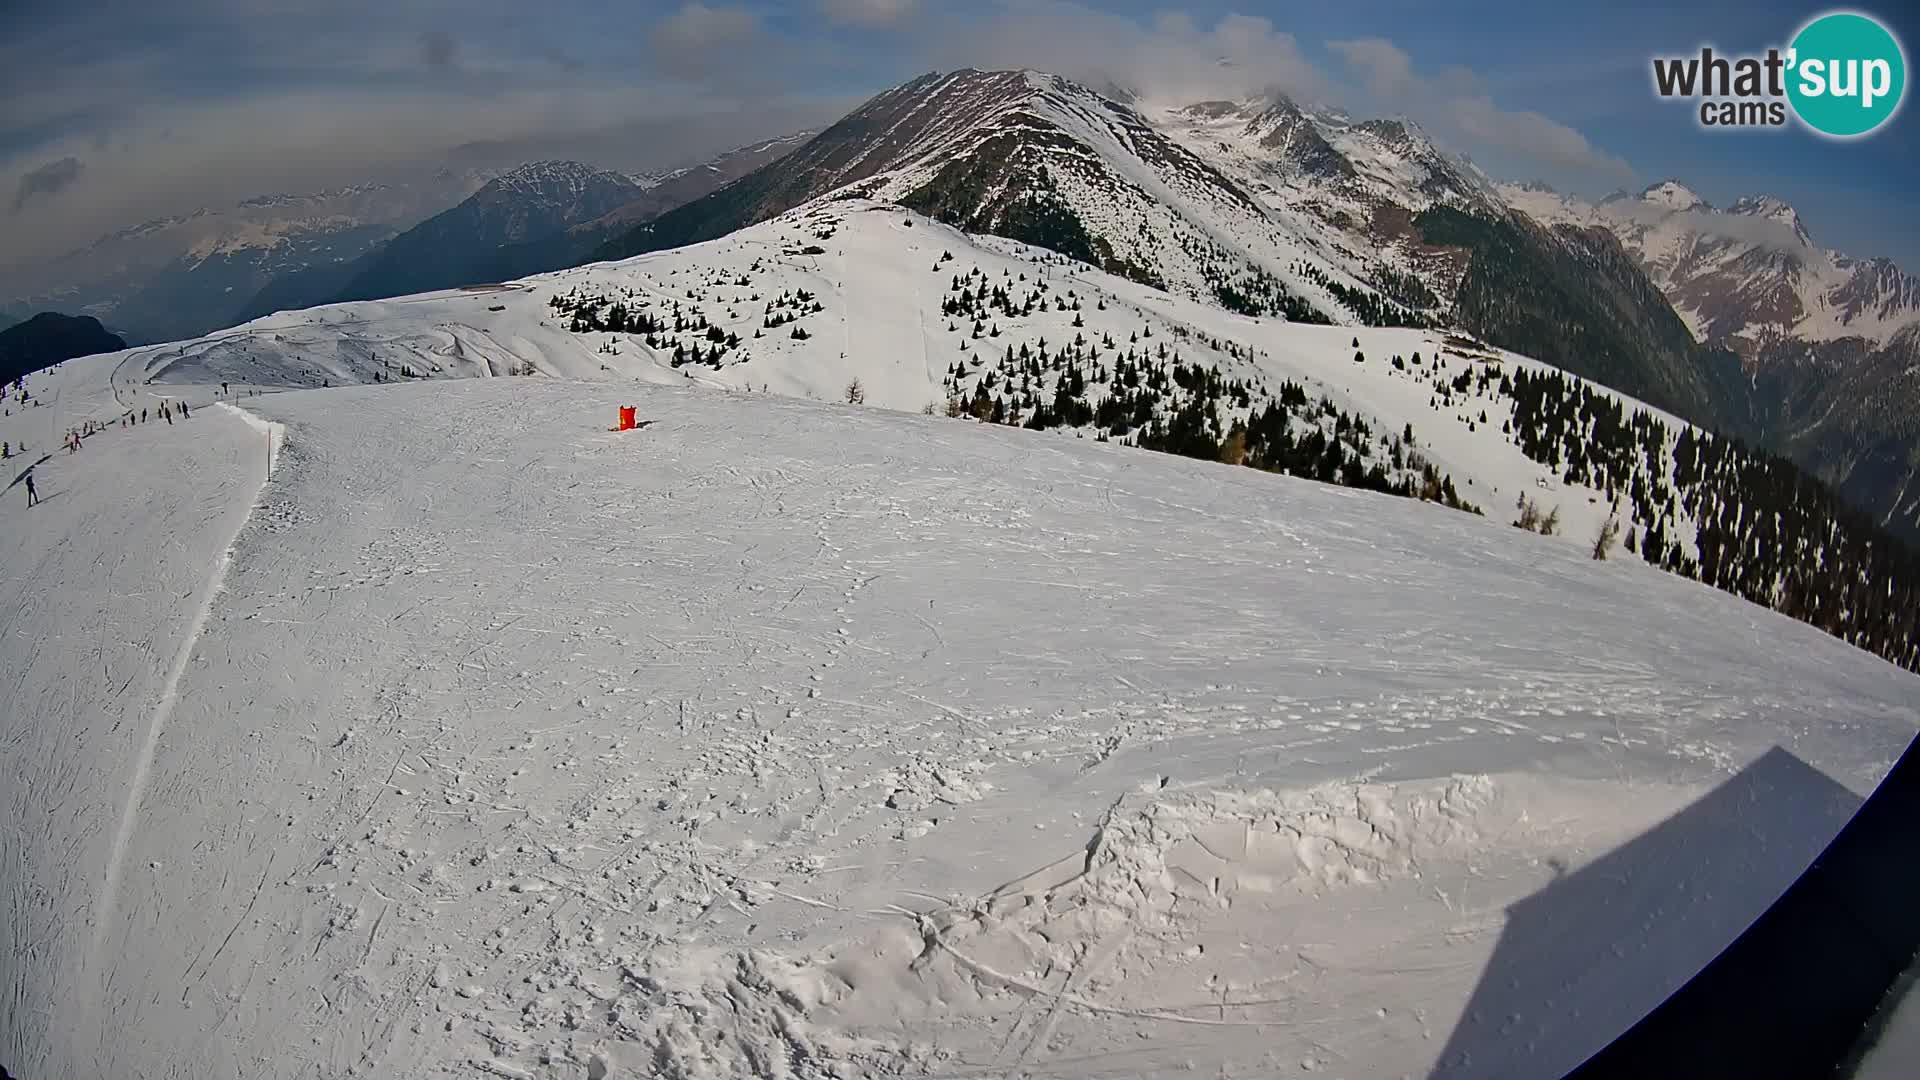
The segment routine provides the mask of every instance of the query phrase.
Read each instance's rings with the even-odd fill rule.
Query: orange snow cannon
[[[614,430],[619,431],[633,430],[636,426],[636,407],[630,406],[623,406],[618,408],[618,417],[617,424]]]

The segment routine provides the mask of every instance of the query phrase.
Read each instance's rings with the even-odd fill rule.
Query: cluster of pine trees
[[[704,365],[719,370],[743,343],[739,333],[713,324],[699,307],[673,298],[660,310],[629,287],[611,296],[575,288],[549,298],[549,307],[566,319],[570,332],[633,334],[650,349],[670,355],[671,366]],[[803,289],[786,291],[764,303],[761,328],[754,331],[756,339],[766,331],[792,325],[789,336],[799,341],[811,336],[798,322],[804,317],[825,311],[815,293]],[[738,319],[738,301],[762,302],[759,293],[737,299],[729,314]],[[745,275],[719,284],[733,284],[743,289],[750,286]],[[700,298],[706,294],[689,289],[689,298]],[[602,352],[614,351],[603,345]]]
[[[1689,429],[1675,442],[1676,477],[1684,505],[1696,523],[1699,559],[1690,576],[1807,622],[1909,669],[1920,670],[1920,555],[1851,508],[1786,458],[1753,450],[1728,439],[1697,435]]]
[[[1198,268],[1205,286],[1219,305],[1236,313],[1257,317],[1278,317],[1294,322],[1330,325],[1332,320],[1305,299],[1294,293],[1275,275],[1238,255],[1210,238],[1182,234],[1179,243]]]
[[[648,337],[705,329],[706,319],[695,308],[690,319],[677,300],[671,302],[670,316],[663,318],[654,314],[648,301],[635,295],[631,289],[624,290],[618,298],[584,292],[577,286],[565,294],[557,294],[548,300],[549,307],[568,320],[568,329],[574,333],[614,332]]]
[[[1293,272],[1313,282],[1331,293],[1341,305],[1352,313],[1365,325],[1371,327],[1402,327],[1425,328],[1435,325],[1433,320],[1388,299],[1380,294],[1347,285],[1333,278],[1317,266],[1303,261],[1296,261],[1292,268]]]
[[[1032,316],[1037,311],[1080,312],[1080,299],[1070,290],[1066,294],[1052,293],[1044,278],[1030,282],[1024,271],[1015,276],[1008,272],[998,281],[990,280],[983,270],[976,268],[963,275],[954,275],[947,294],[942,300],[942,311],[948,318],[979,323],[997,319],[1015,320]]]
[[[1627,410],[1620,400],[1562,373],[1516,371],[1492,384],[1513,401],[1510,437],[1529,458],[1559,472],[1565,481],[1597,487],[1626,512],[1625,545],[1650,563],[1799,619],[1909,669],[1920,670],[1920,556],[1846,505],[1790,461],[1687,426],[1678,430],[1644,409]]]
[[[1808,623],[1909,669],[1920,670],[1920,556],[1845,504],[1791,461],[1727,438],[1669,422],[1559,370],[1505,370],[1496,360],[1449,373],[1442,355],[1425,364],[1416,353],[1411,368],[1397,355],[1391,362],[1398,371],[1419,369],[1432,388],[1430,408],[1455,410],[1470,428],[1502,416],[1502,431],[1527,458],[1553,471],[1564,483],[1597,489],[1620,513],[1625,550],[1664,570],[1697,580]],[[1535,524],[1544,522],[1549,509],[1535,505]]]
[[[1439,297],[1416,275],[1399,271],[1382,264],[1375,267],[1370,276],[1370,282],[1382,295],[1406,308],[1416,311],[1436,311],[1442,306]]]
[[[1378,437],[1366,420],[1341,410],[1325,397],[1313,401],[1300,383],[1286,382],[1276,396],[1205,363],[1190,363],[1162,341],[1155,343],[1150,323],[1120,343],[1107,333],[1092,341],[1082,332],[1056,347],[1046,342],[1009,344],[992,364],[981,351],[952,365],[947,372],[948,414],[1032,429],[1091,429],[1098,440],[1318,479],[1322,481],[1438,502],[1459,509],[1479,512],[1461,498],[1453,483],[1417,451],[1412,428]],[[992,289],[975,290],[973,274],[954,279],[967,297],[955,314],[987,315],[979,306],[995,302]],[[998,337],[998,326],[975,320],[975,336]]]

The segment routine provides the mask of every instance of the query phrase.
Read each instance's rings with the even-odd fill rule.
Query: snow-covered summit
[[[1769,195],[1744,196],[1718,209],[1675,180],[1655,183],[1638,196],[1616,194],[1592,205],[1574,196],[1540,192],[1525,185],[1504,185],[1499,189],[1509,205],[1547,224],[1601,225],[1613,232],[1702,340],[1728,346],[1753,359],[1787,343],[1817,344],[1855,336],[1881,346],[1902,329],[1920,322],[1920,280],[1885,260],[1863,260],[1817,246],[1795,207]]]
[[[1726,208],[1726,213],[1761,218],[1779,223],[1786,226],[1803,247],[1812,247],[1812,240],[1796,209],[1783,200],[1771,195],[1758,195],[1739,198]]]
[[[613,257],[705,240],[833,193],[894,202],[963,227],[1031,241],[1184,296],[1215,300],[1225,293],[1243,307],[1317,321],[1422,323],[1436,317],[1460,272],[1457,263],[1433,259],[1409,234],[1404,217],[1432,205],[1460,205],[1500,216],[1507,210],[1479,171],[1441,151],[1417,128],[1400,121],[1354,124],[1272,94],[1235,102],[1165,103],[1117,99],[1073,80],[1042,72],[965,70],[930,74],[879,94],[768,170],[706,202],[643,225],[602,254]]]
[[[1666,179],[1648,186],[1639,195],[1640,200],[1646,204],[1673,211],[1712,210],[1710,204],[1695,192],[1677,180]]]
[[[489,182],[481,192],[492,191],[511,195],[562,198],[581,195],[596,185],[616,185],[639,189],[652,185],[646,180],[572,160],[543,160],[524,164],[499,175]]]

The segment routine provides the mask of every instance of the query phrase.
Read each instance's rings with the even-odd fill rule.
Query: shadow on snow
[[[1508,907],[1505,929],[1468,1004],[1429,1077],[1433,1079],[1564,1076],[1686,984],[1795,881],[1862,804],[1856,794],[1777,746],[1703,797],[1636,838]]]

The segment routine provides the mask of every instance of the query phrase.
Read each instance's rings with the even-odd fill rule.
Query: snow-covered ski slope
[[[1043,345],[1056,350],[1080,338],[1097,360],[1158,351],[1273,391],[1291,380],[1368,420],[1381,438],[1413,426],[1417,449],[1453,478],[1463,498],[1497,519],[1511,519],[1520,494],[1563,513],[1562,543],[1586,545],[1612,508],[1606,494],[1528,459],[1501,429],[1513,413],[1513,400],[1476,391],[1437,397],[1433,380],[1468,373],[1550,370],[1535,361],[1489,347],[1451,345],[1447,331],[1319,326],[1245,316],[1165,293],[1005,239],[966,235],[907,211],[858,199],[826,200],[716,241],[614,263],[596,264],[492,287],[282,313],[209,337],[131,351],[127,369],[157,383],[314,386],[412,378],[504,376],[519,370],[573,377],[726,387],[838,402],[857,378],[869,404],[910,411],[943,410],[954,385],[970,393],[1009,349]],[[552,304],[573,297],[597,300],[602,315],[614,301],[670,323],[679,315],[687,329],[658,335],[656,348],[634,333],[573,332],[570,316]],[[963,289],[1005,288],[1017,301],[1045,289],[1038,309],[1019,318],[986,317],[976,337],[971,319],[942,311],[964,275]],[[717,348],[694,320],[741,339],[713,363],[672,363],[675,347]],[[1676,543],[1691,545],[1693,524],[1682,506],[1669,517]],[[1676,433],[1684,424],[1650,408]],[[1422,365],[1391,363],[1419,355]]]
[[[41,508],[11,489],[1,510],[0,757],[0,1062],[24,1077],[683,1076],[1557,1075],[1682,982],[1802,869],[1920,725],[1913,677],[1803,625],[1629,560],[1594,564],[1579,547],[1431,505],[1037,431],[710,388],[504,377],[269,393],[243,404],[286,439],[268,485],[263,435],[230,409],[106,431],[38,465]],[[38,405],[0,416],[0,435],[40,458],[65,426],[161,390],[203,404],[250,334],[263,358],[275,332],[367,342],[454,370],[447,339],[578,374],[597,356],[536,315],[561,280],[471,302],[523,304],[470,330],[447,314],[466,298],[361,306],[275,320],[225,343],[78,360],[28,380]],[[916,262],[869,268],[904,304],[900,321],[838,322],[826,273],[815,337],[707,378],[827,391],[856,372],[892,405],[929,390],[912,312]],[[292,373],[258,370],[278,381],[363,372],[344,348]],[[608,359],[654,383],[686,378],[629,352]],[[606,431],[618,404],[637,404],[649,427]],[[894,349],[860,369],[837,355],[881,342]],[[615,269],[641,283],[667,260]]]

